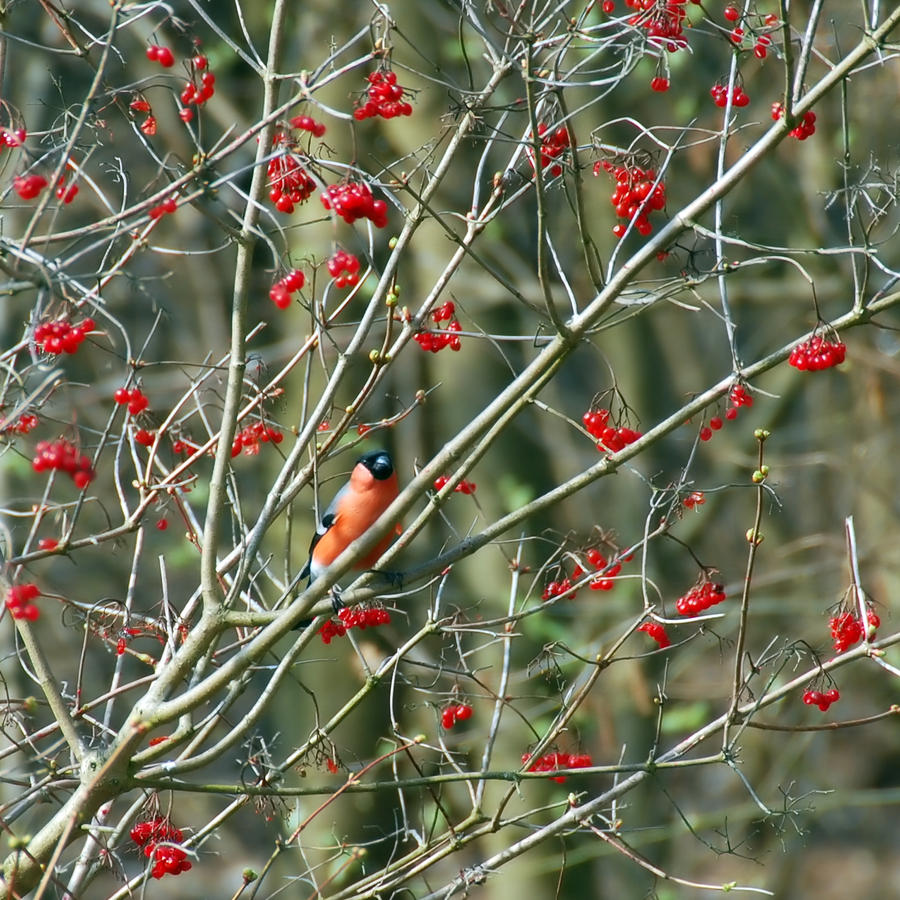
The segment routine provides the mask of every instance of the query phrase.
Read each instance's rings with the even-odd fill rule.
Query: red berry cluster
[[[621,572],[622,564],[618,559],[610,567],[606,557],[596,548],[589,548],[585,553],[588,563],[598,572],[603,572],[599,576],[591,579],[589,583],[589,589],[607,591],[612,590],[615,585],[615,577]],[[542,593],[542,600],[546,601],[552,598],[562,596],[566,599],[574,599],[575,595],[572,585],[584,578],[587,573],[580,565],[576,565],[571,576],[567,576],[560,580],[549,582]],[[623,557],[624,562],[630,561],[631,556]]]
[[[686,0],[633,0],[625,0],[625,6],[640,11],[628,19],[627,24],[644,29],[647,34],[648,42],[671,53],[675,52],[686,47],[688,43],[683,32],[683,24],[686,17]]]
[[[177,875],[191,869],[192,865],[187,859],[187,853],[180,847],[172,845],[183,842],[183,834],[181,830],[172,826],[165,817],[158,817],[138,824],[130,830],[131,839],[143,849],[144,856],[155,860],[151,874],[153,878],[159,879],[168,874]]]
[[[25,128],[19,128],[11,130],[0,127],[0,152],[5,148],[15,148],[23,145],[27,138],[27,132]]]
[[[285,309],[291,304],[291,295],[303,288],[305,281],[305,275],[301,270],[295,269],[273,284],[269,292],[269,296],[273,303],[280,309]]]
[[[65,177],[60,177],[57,184],[56,193],[57,198],[61,200],[66,205],[70,204],[79,192],[79,188],[77,184],[66,185]]]
[[[756,37],[756,42],[753,48],[754,55],[759,59],[765,59],[767,55],[769,46],[771,45],[771,38],[765,34],[761,34]]]
[[[39,424],[38,417],[32,413],[23,413],[17,420],[11,423],[4,428],[2,432],[20,435],[26,435]]]
[[[655,640],[661,649],[670,646],[671,642],[667,634],[663,625],[657,622],[650,621],[641,624],[637,630],[646,633]]]
[[[450,705],[442,711],[441,718],[441,724],[444,729],[448,730],[454,726],[458,721],[463,721],[468,719],[473,715],[473,710],[471,706],[467,704]]]
[[[142,428],[135,431],[134,438],[137,443],[147,447],[152,446],[155,439],[154,433]]]
[[[710,89],[710,93],[716,105],[723,108],[727,106],[729,94],[727,86],[717,83]],[[742,85],[735,85],[731,92],[731,100],[732,106],[741,107],[747,106],[750,102],[750,98],[744,91]]]
[[[597,446],[599,450],[607,450],[611,452],[618,452],[641,437],[642,433],[624,426],[615,427],[609,426],[610,410],[605,408],[590,410],[583,415],[582,420],[585,428],[593,437],[597,438]]]
[[[719,416],[714,416],[710,418],[708,425],[702,426],[699,433],[700,440],[705,442],[711,439],[714,432],[720,430],[723,426],[723,419]]]
[[[725,419],[731,421],[737,418],[739,408],[745,406],[750,408],[753,404],[753,398],[742,384],[737,384],[730,390],[729,399],[730,406],[725,412]]]
[[[77,487],[83,490],[95,477],[95,472],[92,467],[89,457],[85,455],[79,455],[74,445],[63,439],[54,442],[46,441],[38,442],[35,455],[32,461],[32,467],[35,472],[42,472],[48,470],[59,470],[68,473]]]
[[[369,74],[367,78],[369,84],[366,101],[355,108],[353,114],[354,118],[358,121],[379,116],[385,119],[389,119],[399,116],[411,116],[413,111],[411,104],[403,100],[404,88],[398,84],[396,74],[392,71],[382,71],[378,70]]]
[[[633,221],[635,229],[643,236],[648,236],[653,229],[648,217],[649,212],[662,210],[666,202],[665,185],[661,182],[654,185],[657,176],[655,170],[625,164],[615,165],[603,159],[594,164],[595,177],[602,170],[611,174],[616,182],[615,192],[610,199],[618,218]],[[619,223],[613,227],[613,234],[620,238],[626,233],[626,225]]]
[[[173,453],[178,454],[184,454],[193,452],[198,449],[198,445],[188,440],[180,439],[180,438],[173,441],[172,448]]]
[[[38,196],[48,183],[44,176],[33,173],[31,174],[16,176],[13,180],[13,188],[22,200],[31,200]]]
[[[320,627],[319,634],[324,644],[329,645],[334,637],[345,637],[347,629],[345,625],[340,621],[336,621],[333,619],[329,619]]]
[[[597,571],[603,571],[602,576],[590,580],[589,589],[607,591],[612,590],[615,585],[615,577],[621,572],[622,564],[618,560],[610,566],[605,556],[597,548],[591,548],[586,551],[587,562]],[[579,565],[573,572],[573,578],[580,579],[585,574]],[[630,561],[630,557],[624,557],[624,561]]]
[[[208,58],[202,54],[197,54],[190,60],[194,71],[201,71],[199,87],[193,78],[186,83],[180,95],[180,101],[182,105],[179,115],[183,121],[188,122],[194,118],[194,110],[189,107],[193,105],[198,109],[214,95],[215,89],[216,76],[208,68]]]
[[[669,90],[670,82],[668,78],[658,75],[651,79],[650,84],[651,90],[658,92],[665,92]]]
[[[363,182],[345,182],[340,184],[328,186],[320,198],[326,210],[333,210],[350,225],[360,218],[369,218],[378,229],[387,226],[387,203],[383,200],[375,200],[367,183]]]
[[[278,211],[287,214],[293,213],[295,206],[304,202],[312,195],[316,188],[316,182],[286,148],[284,152],[279,154],[269,161],[267,169],[270,199]],[[273,139],[273,148],[286,147],[290,142],[286,135],[278,132]]]
[[[454,491],[469,495],[474,494],[477,488],[476,483],[463,479],[454,487]],[[439,491],[449,482],[449,477],[445,475],[440,475],[434,482],[434,490]]]
[[[337,289],[358,284],[360,264],[358,258],[342,249],[338,249],[329,259],[326,264],[329,273],[333,278]]]
[[[388,624],[392,621],[389,612],[381,607],[368,607],[366,608],[343,608],[338,613],[338,623],[331,619],[327,620],[320,629],[319,633],[324,644],[329,644],[334,637],[343,637],[349,629],[356,627],[362,629]]]
[[[563,154],[570,144],[570,136],[567,127],[562,125],[548,134],[549,129],[546,123],[540,122],[538,126],[538,135],[541,139],[540,149],[541,163],[542,170],[552,163],[550,173],[553,178],[562,174],[562,165],[552,162]]]
[[[704,493],[701,491],[692,491],[689,495],[684,498],[682,502],[684,507],[688,509],[693,509],[706,503]]]
[[[788,361],[790,365],[802,371],[819,371],[844,363],[846,352],[846,345],[840,341],[831,341],[820,335],[813,335],[812,337],[793,348]]]
[[[679,614],[691,617],[695,616],[712,606],[722,602],[727,598],[722,584],[704,581],[700,585],[696,585],[676,601],[676,608]]]
[[[808,705],[817,705],[822,712],[826,711],[832,703],[840,699],[840,695],[837,688],[833,688],[825,692],[821,692],[814,690],[807,690],[803,695],[803,702]]]
[[[114,398],[115,402],[120,405],[127,405],[127,410],[130,415],[135,416],[141,413],[148,407],[149,403],[148,399],[138,387],[133,388],[120,388],[115,391]]]
[[[150,45],[146,51],[146,56],[148,60],[157,62],[162,66],[168,68],[172,66],[175,60],[172,51],[167,47],[156,45]]]
[[[572,589],[573,579],[566,575],[563,579],[549,582],[544,589],[541,600],[546,601],[556,597],[562,596],[566,599],[574,599],[576,595],[576,591]],[[579,567],[575,570],[581,573],[577,576],[572,575],[576,581],[585,574]]]
[[[82,322],[74,326],[64,320],[40,323],[35,327],[34,334],[35,343],[40,346],[47,354],[75,354],[88,333],[93,332],[95,325],[94,320],[86,317]]]
[[[326,126],[307,115],[299,115],[292,118],[290,121],[291,126],[299,130],[307,131],[317,138],[321,138],[326,133]]]
[[[31,601],[39,597],[40,591],[34,583],[24,583],[10,587],[7,593],[6,606],[9,610],[13,618],[33,621],[39,618],[40,613],[38,609]]]
[[[175,196],[167,198],[160,203],[150,209],[148,213],[151,219],[158,219],[167,214],[174,214],[177,209],[177,204]]]
[[[861,619],[848,611],[833,617],[829,620],[829,625],[834,644],[834,648],[837,653],[843,653],[863,638],[867,626],[870,633],[869,638],[874,637],[874,632],[880,625],[880,618],[872,609],[868,609],[866,615],[866,624],[864,625]]]
[[[574,769],[590,767],[593,763],[589,754],[578,755],[563,753],[551,753],[540,757],[530,765],[527,771],[532,772],[542,772],[555,771],[559,769]],[[562,783],[566,780],[565,776],[552,776],[550,780],[555,782]],[[522,757],[522,762],[527,763],[531,758],[531,754],[525,753]]]
[[[260,420],[245,427],[235,436],[232,446],[231,455],[233,459],[243,450],[244,454],[249,456],[258,454],[260,449],[260,443],[280,444],[283,439],[283,434],[271,426],[267,425]]]
[[[457,353],[461,348],[461,340],[457,332],[461,331],[461,326],[455,315],[455,304],[451,301],[447,301],[432,312],[432,318],[438,329],[434,332],[423,331],[415,334],[414,339],[424,351],[436,353],[447,347]],[[447,322],[446,328],[440,329],[440,322]]]
[[[798,125],[789,132],[789,135],[801,141],[806,139],[815,133],[816,114],[811,110],[807,110],[803,115],[802,119]],[[772,104],[771,111],[771,116],[773,120],[778,120],[783,117],[784,113],[783,103],[777,101]]]

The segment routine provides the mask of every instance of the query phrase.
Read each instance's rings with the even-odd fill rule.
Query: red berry
[[[740,11],[735,7],[730,5],[725,7],[723,14],[724,18],[728,21],[735,22],[740,18]]]
[[[670,646],[671,642],[662,624],[655,622],[645,622],[640,625],[637,630],[646,633],[658,643],[660,649]]]
[[[285,276],[282,283],[289,293],[293,293],[303,288],[305,281],[305,274],[300,270],[294,269]]]
[[[269,296],[273,303],[280,309],[287,309],[291,302],[291,296],[289,290],[280,282],[272,286],[269,292]]]
[[[47,185],[47,181],[43,176],[36,174],[29,174],[22,176],[16,176],[13,180],[14,189],[21,199],[26,200],[35,199]]]
[[[85,489],[93,479],[93,474],[91,470],[79,470],[72,475],[73,481],[77,487],[81,490]]]
[[[586,556],[589,563],[596,569],[604,568],[606,566],[607,562],[604,556],[595,548],[591,548],[586,552]]]

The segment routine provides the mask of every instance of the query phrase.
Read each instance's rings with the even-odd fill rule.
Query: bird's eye
[[[372,467],[372,472],[375,477],[381,479],[389,478],[392,473],[393,469],[390,459],[385,455],[380,455],[373,460]]]

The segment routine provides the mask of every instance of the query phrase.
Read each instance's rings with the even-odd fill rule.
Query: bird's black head
[[[356,463],[363,465],[372,475],[376,480],[385,480],[391,477],[394,471],[393,463],[389,454],[383,450],[377,450],[364,454]]]

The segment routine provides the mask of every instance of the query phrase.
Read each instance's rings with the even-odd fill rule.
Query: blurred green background
[[[635,634],[580,708],[558,749],[591,754],[596,764],[645,761],[654,740],[659,684],[667,697],[659,744],[666,748],[728,707],[737,612],[755,503],[749,476],[757,462],[753,429],[768,428],[769,491],[753,591],[747,653],[801,639],[829,657],[828,611],[849,586],[844,517],[855,517],[863,581],[889,634],[898,573],[896,490],[898,317],[893,311],[846,335],[848,363],[816,376],[779,365],[752,384],[756,403],[696,452],[686,478],[707,500],[672,528],[702,562],[718,569],[729,593],[723,619],[670,654],[646,656],[651,642]],[[725,765],[682,770],[650,780],[610,812],[630,845],[665,871],[696,882],[754,884],[795,900],[900,896],[896,841],[899,792],[896,723],[826,732],[745,731],[738,763],[745,779],[774,815],[764,816],[735,772]],[[869,300],[897,267],[895,63],[887,58],[817,103],[817,134],[806,142],[787,140],[724,200],[723,233],[732,238],[726,282],[741,360],[749,363],[813,328],[817,307],[826,322],[850,309],[856,288]],[[671,295],[651,306],[617,307],[468,476],[479,485],[474,500],[456,495],[399,562],[405,568],[587,468],[599,458],[594,444],[574,426],[597,394],[616,385],[644,431],[732,371],[709,238],[685,235],[637,283]],[[131,338],[131,350],[114,330],[62,365],[66,377],[43,410],[40,438],[76,433],[85,448],[97,443],[133,353],[157,416],[227,352],[234,248],[221,223],[243,207],[238,191],[226,186],[161,224],[127,270],[103,291],[103,301]],[[678,147],[667,172],[668,215],[697,196],[714,178],[721,116],[708,88],[728,75],[731,44],[693,7],[692,52],[669,55],[672,87],[666,95],[648,91],[657,61],[647,57],[612,90],[576,86],[564,94],[579,144],[587,225],[605,267],[615,246],[609,177],[593,178],[594,141],[659,153],[634,122]],[[373,424],[409,405],[417,389],[432,390],[424,407],[362,447],[389,446],[405,482],[531,360],[548,324],[468,258],[447,287],[467,336],[460,353],[429,355],[410,343],[358,420]],[[412,118],[351,127],[325,114],[328,154],[383,179],[435,165],[469,84],[482,85],[490,71],[478,36],[449,2],[394,2],[393,66],[416,99]],[[403,733],[437,739],[440,708],[457,695],[473,703],[474,719],[443,735],[464,769],[479,766],[499,669],[500,639],[474,630],[427,639],[332,736],[337,754],[352,769],[386,750],[393,716]],[[81,141],[93,147],[87,167],[116,207],[145,195],[188,166],[196,150],[176,115],[169,78],[141,52],[161,10],[129,21]],[[558,647],[548,667],[542,650],[557,640],[589,660],[608,647],[639,614],[643,601],[637,560],[610,594],[585,590],[522,622],[511,645],[513,677],[491,767],[512,770],[589,668]],[[559,547],[584,548],[601,528],[624,547],[641,540],[653,491],[677,482],[692,453],[699,421],[668,435],[620,471],[528,523],[518,607],[536,604],[553,571],[539,572]],[[361,660],[380,660],[423,623],[434,590],[400,601],[391,626],[325,647],[315,644],[257,729],[255,744],[198,773],[201,781],[233,783],[237,758],[269,748],[276,759],[307,738],[316,714],[326,720],[365,680]],[[87,602],[123,597],[130,577],[136,579],[136,608],[153,613],[164,589],[178,609],[197,588],[198,555],[171,500],[148,518],[137,566],[134,536],[32,566],[41,587]],[[400,265],[401,302],[415,312],[456,249],[446,230],[461,234],[484,141],[499,129],[509,138],[492,149],[481,172],[483,198],[527,127],[518,73],[502,83],[474,136],[459,151],[432,207]],[[22,4],[8,8],[4,101],[25,117],[35,157],[59,147],[92,77],[91,66],[69,53],[52,19]],[[480,897],[706,898],[715,892],[664,883],[583,832],[542,844],[487,879]],[[291,218],[262,216],[271,245],[260,244],[249,320],[266,324],[248,347],[263,373],[275,371],[311,329],[310,315],[298,306],[276,315],[267,295],[277,265],[272,246],[306,268],[327,258],[333,241],[363,255],[362,230],[331,223],[315,199]],[[397,792],[345,796],[321,814],[305,836],[306,857],[288,850],[259,894],[310,895],[287,879],[317,864],[320,879],[342,864],[336,846],[368,846],[367,871],[406,851]],[[242,811],[203,847],[191,874],[152,885],[154,897],[231,896],[245,866],[260,869],[273,847],[325,798]],[[261,106],[261,83],[188,4],[175,3],[186,32],[165,21],[155,38],[189,53],[189,34],[201,36],[218,84],[198,132],[205,150],[224,132],[252,126]],[[610,777],[580,776],[563,784],[522,783],[504,814],[548,807],[448,858],[426,880],[434,888],[560,813],[570,790],[592,796],[612,785]],[[473,622],[505,614],[518,533],[455,566],[440,602]],[[542,297],[535,273],[536,211],[531,193],[493,222],[476,244],[482,262],[540,308]],[[311,70],[370,21],[370,5],[342,9],[313,0],[292,6],[284,71]],[[840,670],[841,703],[824,717],[793,696],[759,717],[786,726],[865,717],[898,702],[896,683],[871,661]],[[33,439],[3,447],[0,482],[10,554],[21,550],[43,484],[29,468]],[[766,130],[783,78],[774,52],[763,62],[742,54],[739,72],[751,101],[727,147],[730,165]],[[573,228],[571,167],[547,190],[548,228],[579,306],[595,295]],[[662,539],[647,549],[646,576],[670,609],[699,573],[684,546]],[[233,477],[245,522],[254,522],[279,461],[268,446],[260,456],[236,458]],[[7,256],[8,281],[0,308],[2,347],[13,347],[48,294],[18,283]],[[294,503],[292,530],[271,535],[266,547],[286,574],[302,565],[311,528],[312,493]],[[32,247],[89,286],[110,245],[34,240]],[[305,383],[313,399],[323,383],[323,365],[315,358],[266,410],[285,429],[302,424]],[[827,1],[816,52],[833,59],[858,40],[857,10]],[[49,614],[39,627],[70,688],[81,650],[82,631]],[[118,520],[110,457],[78,525],[81,535]],[[151,98],[160,126],[149,153],[122,114],[123,84]],[[86,698],[108,688],[115,646],[90,639],[81,684]],[[84,186],[78,203],[42,220],[37,235],[78,228],[102,214],[95,196]],[[314,95],[319,103],[346,112],[365,85],[366,62]],[[10,698],[36,694],[5,627],[3,675]],[[431,792],[404,792],[405,814],[425,830],[445,827]],[[185,793],[174,798],[179,825],[204,822],[227,801]],[[271,3],[242,9],[248,34],[263,55]],[[8,240],[22,234],[31,210],[7,192],[2,227]],[[224,370],[207,381],[196,403],[216,423],[224,389]],[[79,40],[104,31],[106,4],[81,3]],[[44,536],[63,523],[77,492],[59,482]],[[468,790],[457,784],[438,790],[441,807],[456,818],[469,808]],[[505,3],[477,9],[492,43],[502,45]],[[855,245],[865,229],[880,267],[857,254],[816,250],[848,247],[848,215]],[[266,683],[265,662],[227,720],[237,723]],[[234,9],[215,8],[215,25],[244,45]],[[361,355],[338,399],[349,403],[369,369]],[[200,465],[191,499],[201,518],[210,463]],[[331,784],[322,759],[310,759],[302,784]],[[332,338],[343,346],[364,306],[358,300]],[[508,786],[490,784],[481,807],[489,816]],[[620,62],[613,47],[587,66],[612,72]],[[335,66],[364,56],[372,44],[364,34]],[[113,870],[84,896],[111,894],[118,876]],[[235,173],[252,160],[252,140],[227,163]],[[203,437],[195,407],[185,413],[184,434]],[[516,189],[532,174],[523,158],[507,182]],[[387,258],[387,231],[372,248],[376,268]],[[137,659],[128,659],[124,680],[150,674]],[[570,304],[556,277],[553,292],[563,315]],[[351,467],[345,454],[327,472],[339,478]],[[425,772],[437,771],[438,753],[422,751]],[[790,12],[801,27],[809,6],[798,2]],[[779,682],[794,676],[794,662],[785,656]],[[6,403],[17,398],[16,380],[7,376]],[[233,176],[234,187],[247,190],[249,170]],[[683,624],[669,630],[681,640],[697,630]],[[565,3],[555,27],[581,9]],[[7,153],[2,178],[10,181],[16,164]],[[576,41],[566,65],[589,52]],[[425,881],[396,896],[424,896]],[[398,775],[416,775],[406,760],[397,760]],[[816,57],[807,82],[827,71]],[[595,9],[587,25],[607,20]]]

